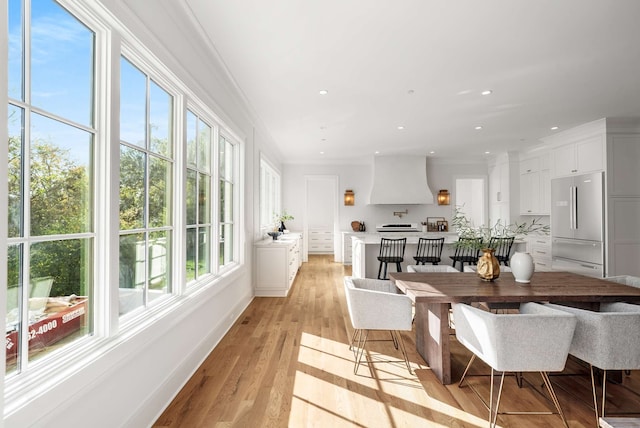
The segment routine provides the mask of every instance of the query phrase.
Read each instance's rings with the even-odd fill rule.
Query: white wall
[[[376,224],[390,222],[422,222],[428,217],[445,217],[449,222],[453,214],[453,205],[446,206],[430,205],[367,205],[372,185],[372,157],[369,164],[347,165],[309,165],[287,164],[283,165],[283,207],[294,216],[295,220],[289,221],[287,227],[291,230],[302,230],[303,225],[304,201],[304,177],[310,175],[338,175],[339,185],[339,229],[343,231],[352,231],[350,224],[353,220],[364,221],[368,231],[375,231]],[[430,189],[436,195],[439,189],[448,189],[452,195],[451,200],[455,200],[454,189],[454,177],[468,175],[487,175],[487,163],[481,159],[476,163],[461,163],[454,160],[435,159],[431,158],[427,160],[427,178]],[[355,194],[355,206],[344,206],[342,200],[345,189],[352,189]],[[400,218],[392,215],[394,211],[403,211],[408,209],[408,214]]]

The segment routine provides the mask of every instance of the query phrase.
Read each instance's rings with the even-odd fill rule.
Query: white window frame
[[[274,215],[280,212],[281,208],[281,174],[273,165],[265,155],[261,153],[260,158],[260,180],[259,187],[260,191],[259,204],[259,225],[260,235],[264,235],[272,229],[274,220]]]
[[[210,162],[210,180],[209,184],[210,188],[209,203],[210,214],[209,273],[197,277],[193,280],[187,282],[186,271],[186,265],[183,273],[184,277],[183,281],[187,288],[194,288],[204,282],[210,282],[212,277],[218,272],[218,266],[216,262],[217,242],[217,230],[218,226],[217,211],[217,194],[216,190],[217,184],[217,176],[218,168],[216,163],[217,157],[219,126],[207,108],[190,100],[186,103],[185,114],[185,119],[188,111],[195,115],[198,119],[211,127],[211,143],[209,148]],[[186,152],[187,148],[186,125],[186,118],[184,122],[183,143],[181,145],[184,155],[183,175],[186,189],[187,165]],[[185,233],[184,244],[184,252],[181,259],[186,261],[186,235]],[[183,218],[185,232],[187,225],[186,218],[186,205]],[[186,195],[181,199],[186,201]]]
[[[77,369],[93,363],[110,350],[126,341],[135,339],[137,333],[149,331],[148,327],[169,316],[178,308],[188,307],[190,300],[182,296],[195,294],[207,289],[219,290],[233,285],[233,280],[243,272],[237,268],[245,263],[244,208],[245,200],[244,181],[245,137],[230,126],[215,113],[204,107],[200,111],[214,130],[214,142],[212,162],[212,177],[216,182],[212,187],[212,231],[218,230],[217,201],[217,155],[218,133],[222,132],[235,147],[234,172],[234,262],[219,270],[217,259],[217,245],[213,246],[212,275],[198,287],[186,289],[184,282],[184,270],[178,268],[184,261],[185,245],[181,235],[185,229],[185,206],[184,202],[185,156],[183,148],[187,98],[196,106],[215,105],[213,101],[203,102],[193,93],[200,88],[189,88],[99,2],[87,2],[83,0],[55,0],[95,33],[94,100],[94,126],[96,130],[94,142],[94,261],[93,272],[94,286],[93,335],[78,340],[36,361],[28,371],[0,380],[4,388],[4,413],[11,413],[26,403],[49,391],[59,382],[76,373]],[[119,173],[120,134],[119,113],[120,59],[124,55],[129,61],[149,76],[174,98],[173,154],[172,273],[173,292],[156,305],[126,317],[118,316],[119,240]],[[7,242],[7,204],[0,206],[0,242]],[[3,103],[0,109],[0,137],[7,139],[7,103]],[[3,244],[0,248],[0,274],[7,276],[7,247]],[[3,151],[0,155],[0,180],[7,180],[7,154]],[[0,37],[0,53],[7,57],[7,35]],[[8,92],[6,78],[1,80],[0,93],[6,101]],[[0,17],[6,22],[7,12],[4,7],[0,12]],[[6,291],[0,291],[0,297],[6,295]]]

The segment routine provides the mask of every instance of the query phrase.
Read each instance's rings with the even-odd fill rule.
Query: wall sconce
[[[440,189],[437,198],[438,205],[449,205],[450,203],[450,195],[447,189]]]
[[[353,190],[349,189],[347,189],[346,191],[345,189],[344,200],[344,205],[347,206],[353,206],[355,201],[355,196]]]

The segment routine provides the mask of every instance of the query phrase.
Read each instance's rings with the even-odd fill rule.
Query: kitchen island
[[[424,233],[416,232],[381,232],[377,233],[358,233],[351,237],[352,243],[352,276],[358,278],[377,278],[379,265],[377,258],[380,248],[380,242],[382,237],[393,239],[403,238],[407,237],[407,242],[405,250],[404,261],[401,265],[404,272],[406,272],[406,266],[417,264],[413,257],[416,253],[419,238],[445,238],[444,242],[444,246],[441,258],[441,265],[452,265],[452,260],[448,257],[454,254],[455,250],[454,246],[458,239],[457,233],[453,232],[428,232]],[[526,252],[526,242],[521,240],[516,240],[513,245],[511,255],[516,251]],[[390,271],[394,270],[395,266],[390,266]]]

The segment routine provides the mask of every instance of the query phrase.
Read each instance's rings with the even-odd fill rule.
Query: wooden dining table
[[[640,289],[606,280],[567,272],[535,272],[529,284],[517,283],[511,273],[503,272],[496,280],[489,282],[481,280],[476,273],[416,273],[400,272],[390,274],[391,281],[415,302],[416,349],[442,384],[452,384],[450,345],[449,310],[452,303],[497,302],[540,302],[573,303],[581,305],[588,305],[596,311],[599,303],[621,301],[640,302]]]

